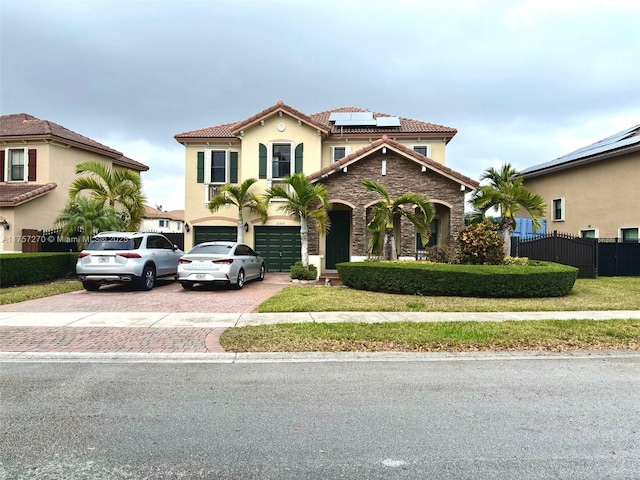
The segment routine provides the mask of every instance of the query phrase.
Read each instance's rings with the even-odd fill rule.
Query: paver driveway
[[[0,306],[0,311],[26,312],[150,312],[245,313],[254,311],[259,304],[291,284],[288,273],[268,273],[264,281],[254,281],[246,283],[242,290],[236,290],[224,287],[211,287],[197,286],[191,291],[184,290],[179,283],[172,281],[159,282],[151,291],[137,291],[122,285],[105,286],[96,292],[79,291],[7,305]]]

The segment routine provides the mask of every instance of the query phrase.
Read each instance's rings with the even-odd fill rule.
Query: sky
[[[178,133],[245,119],[280,101],[307,114],[348,106],[454,127],[459,131],[447,147],[446,166],[477,180],[485,169],[509,163],[519,170],[548,161],[640,123],[640,39],[638,35],[640,4],[637,0],[385,0],[137,0],[0,0],[0,114],[27,113],[56,123],[95,140],[149,166],[141,177],[148,204],[167,210],[184,209],[184,147],[173,138]]]

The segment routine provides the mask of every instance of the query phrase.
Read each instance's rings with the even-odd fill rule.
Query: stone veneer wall
[[[361,180],[376,180],[387,188],[392,199],[410,191],[426,194],[433,202],[440,201],[453,205],[450,212],[449,233],[448,243],[452,242],[456,234],[464,225],[464,193],[458,183],[430,170],[422,173],[420,165],[393,152],[386,153],[377,152],[347,167],[347,172],[336,172],[321,181],[328,187],[330,200],[347,202],[356,206],[352,213],[351,255],[362,256],[367,255],[366,206],[380,198],[377,193],[366,191]],[[415,227],[404,218],[401,224],[401,244],[398,254],[404,256],[415,256]],[[319,235],[314,225],[310,225],[309,234],[309,253],[313,255],[319,254]],[[386,160],[386,175],[382,176],[382,160]]]

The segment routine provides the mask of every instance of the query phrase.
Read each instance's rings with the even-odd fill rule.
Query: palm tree
[[[265,195],[265,201],[267,202],[274,198],[280,198],[284,200],[278,210],[292,216],[300,222],[301,254],[302,266],[308,268],[309,264],[308,243],[308,219],[314,220],[319,231],[323,236],[327,233],[329,226],[329,220],[327,210],[329,208],[328,191],[324,184],[313,184],[304,173],[300,172],[285,178],[280,182],[292,188],[288,188],[282,185],[275,185],[268,189]]]
[[[97,233],[102,231],[119,230],[123,229],[123,221],[120,215],[109,205],[104,203],[99,199],[89,198],[80,196],[74,201],[69,201],[62,212],[58,216],[54,222],[61,227],[61,234],[65,236],[71,237],[80,233],[78,240],[78,250],[81,251],[86,245],[92,236]]]
[[[70,200],[77,200],[82,193],[87,192],[92,198],[96,199],[120,212],[128,220],[123,228],[128,231],[136,231],[143,221],[146,199],[141,190],[141,181],[139,173],[123,168],[112,168],[105,164],[97,161],[89,161],[78,164],[75,171],[78,176],[73,182],[69,190]]]
[[[510,256],[511,250],[511,230],[516,226],[515,216],[521,209],[525,210],[531,218],[534,231],[540,227],[539,220],[544,218],[546,214],[546,207],[543,198],[539,195],[531,192],[523,186],[523,178],[517,170],[507,163],[498,170],[492,167],[485,170],[480,178],[481,182],[488,179],[486,184],[479,187],[474,193],[471,200],[473,206],[485,215],[490,210],[494,208],[498,210],[504,242],[504,250],[505,256]]]
[[[259,214],[264,224],[267,218],[267,206],[259,200],[257,196],[249,191],[252,185],[258,181],[254,177],[244,181],[240,186],[228,184],[223,185],[220,190],[210,201],[208,205],[209,210],[213,213],[217,211],[224,205],[233,204],[238,208],[237,242],[244,242],[244,220],[243,211],[247,208],[250,212]]]
[[[408,192],[395,199],[391,199],[389,192],[383,185],[376,181],[364,179],[363,184],[368,191],[379,193],[383,197],[372,206],[372,216],[366,228],[373,233],[370,243],[370,253],[377,255],[383,252],[386,260],[396,260],[397,256],[394,223],[394,219],[403,216],[413,223],[420,235],[423,245],[427,243],[430,234],[429,226],[434,217],[435,213],[432,203],[426,195],[418,193]],[[415,212],[415,206],[420,212]]]

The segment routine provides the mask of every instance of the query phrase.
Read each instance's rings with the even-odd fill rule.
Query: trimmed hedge
[[[0,254],[0,287],[6,287],[31,284],[54,279],[66,277],[70,275],[75,275],[75,267],[78,254],[76,251],[72,253],[32,253]]]
[[[578,268],[549,262],[529,262],[528,266],[504,265],[466,265],[408,262],[363,261],[339,263],[336,267],[344,285],[357,289],[399,294],[492,297],[555,297],[567,295],[576,281]]]

